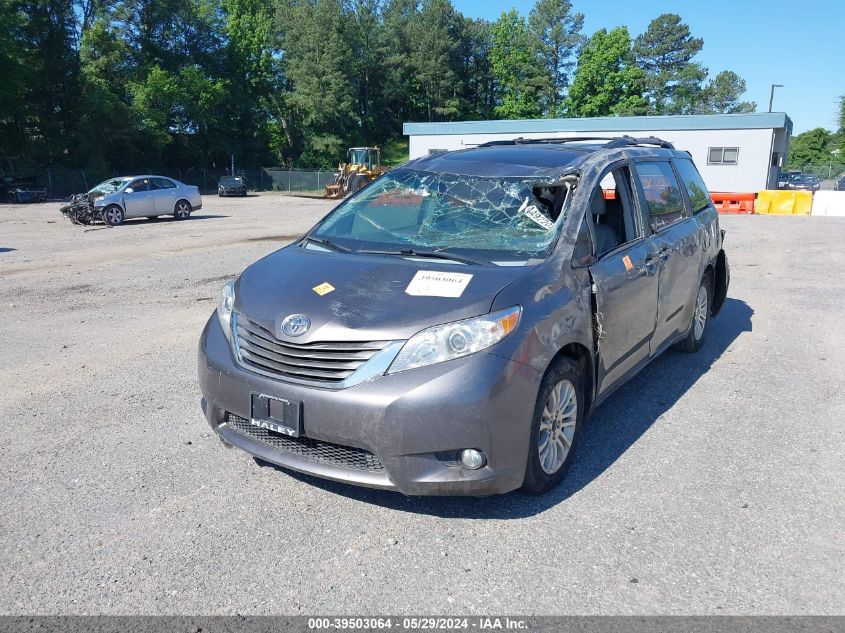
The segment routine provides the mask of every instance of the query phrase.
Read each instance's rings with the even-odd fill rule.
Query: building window
[[[432,155],[441,153],[445,153],[449,150],[443,149],[429,149],[427,154]]]
[[[734,147],[711,147],[708,151],[708,164],[736,165],[738,161],[738,148]]]

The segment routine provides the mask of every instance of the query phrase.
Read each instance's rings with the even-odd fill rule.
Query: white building
[[[676,148],[690,152],[710,191],[747,192],[776,188],[779,169],[785,163],[793,123],[785,113],[753,113],[749,114],[622,117],[479,121],[440,123],[405,123],[403,131],[409,138],[409,153],[411,159],[431,153],[472,147],[489,141],[522,138],[563,138],[581,136],[619,136],[625,134],[637,137],[655,136],[673,143]]]

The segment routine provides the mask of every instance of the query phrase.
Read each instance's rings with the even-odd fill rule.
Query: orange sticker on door
[[[625,267],[626,272],[631,270],[633,269],[633,265],[629,256],[625,255],[627,256],[623,256],[622,260]]]

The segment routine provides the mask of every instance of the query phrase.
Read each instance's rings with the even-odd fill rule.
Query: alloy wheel
[[[109,224],[114,225],[119,224],[122,219],[122,214],[120,210],[116,207],[112,207],[106,210],[106,219]]]
[[[179,202],[176,207],[176,211],[175,215],[180,219],[185,219],[189,216],[190,212],[190,206],[184,202]]]
[[[538,440],[538,445],[540,464],[544,472],[550,475],[560,470],[566,460],[573,442],[577,420],[578,410],[577,393],[574,385],[568,379],[563,379],[552,388],[541,416]]]
[[[700,287],[697,297],[693,319],[694,330],[694,334],[696,341],[700,340],[703,334],[707,319],[708,305],[708,292],[706,287],[703,283]]]

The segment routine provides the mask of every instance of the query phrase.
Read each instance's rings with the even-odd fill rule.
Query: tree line
[[[789,152],[788,167],[794,169],[814,168],[824,174],[824,166],[835,166],[836,172],[828,175],[838,175],[845,165],[845,94],[839,98],[837,121],[838,128],[833,133],[824,128],[815,128],[796,136],[791,140]]]
[[[643,33],[634,36],[623,26],[584,34],[584,14],[575,12],[569,0],[538,0],[526,16],[512,9],[493,21],[466,17],[445,0],[0,0],[0,150],[6,163],[127,170],[140,165],[223,167],[233,153],[243,165],[330,166],[342,158],[348,145],[385,143],[402,135],[402,122],[508,118],[752,112],[757,105],[743,100],[745,81],[730,69],[711,76],[696,58],[703,44],[677,14],[658,15]]]

